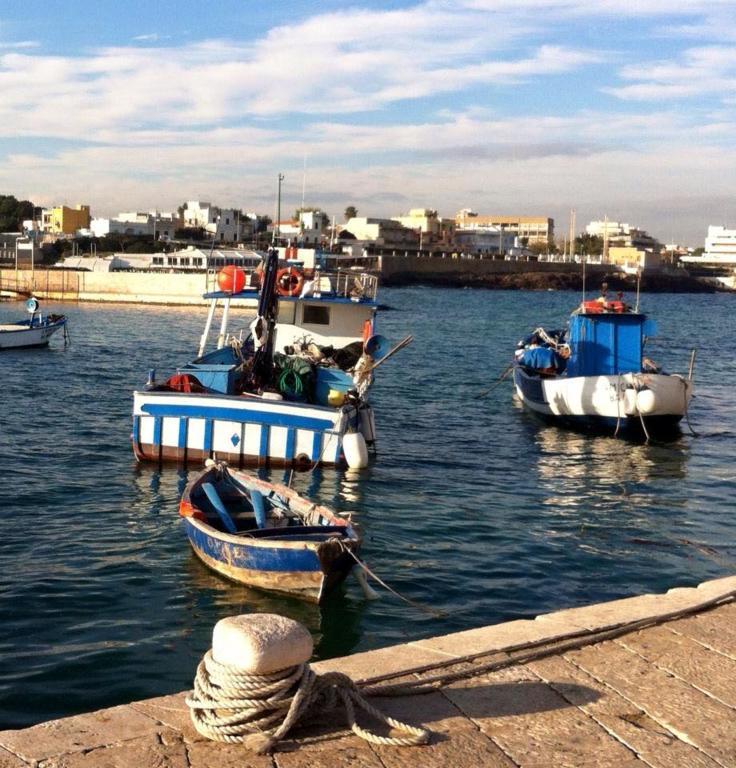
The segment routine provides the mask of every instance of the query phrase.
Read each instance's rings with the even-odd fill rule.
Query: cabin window
[[[305,324],[322,325],[329,325],[330,321],[330,312],[329,307],[316,305],[304,305],[303,310],[303,321]]]

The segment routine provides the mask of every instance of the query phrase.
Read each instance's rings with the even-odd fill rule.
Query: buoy
[[[368,451],[365,439],[361,433],[357,432],[344,434],[342,445],[345,459],[349,468],[354,469],[362,469],[368,466]]]
[[[313,643],[311,635],[305,627],[297,621],[275,614],[245,614],[226,618],[218,621],[213,630],[212,643],[212,656],[216,662],[233,667],[242,672],[262,675],[305,663],[311,658],[313,651]]]
[[[342,391],[333,389],[329,389],[327,396],[327,404],[332,407],[338,407],[342,406],[345,401],[345,393]]]
[[[233,265],[227,265],[220,270],[217,275],[217,280],[219,288],[224,292],[231,293],[238,293],[242,291],[246,283],[246,276],[244,271],[240,268]]]

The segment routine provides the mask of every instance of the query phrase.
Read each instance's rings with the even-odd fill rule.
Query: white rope
[[[215,661],[210,649],[199,664],[195,678],[193,693],[186,699],[194,726],[200,734],[212,740],[230,743],[241,743],[259,754],[267,753],[311,710],[322,713],[342,704],[349,728],[359,737],[375,745],[410,746],[428,743],[431,733],[428,729],[412,726],[389,717],[368,702],[348,675],[335,672],[317,675],[308,664],[301,664],[266,675],[246,674],[233,667]],[[380,722],[402,732],[405,736],[381,736],[359,725],[356,720],[356,707]]]

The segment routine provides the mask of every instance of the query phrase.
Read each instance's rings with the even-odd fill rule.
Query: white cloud
[[[251,207],[271,199],[276,169],[300,179],[304,154],[309,155],[309,186],[320,191],[312,202],[339,200],[380,215],[422,203],[448,213],[469,204],[480,209],[546,211],[559,218],[567,205],[605,212],[609,200],[625,208],[614,216],[638,219],[628,211],[637,202],[672,199],[671,189],[689,190],[696,200],[723,194],[736,178],[736,167],[722,149],[733,144],[736,54],[726,43],[735,26],[736,0],[681,0],[675,9],[659,0],[584,2],[580,0],[431,0],[398,11],[351,8],[283,24],[256,40],[210,40],[166,46],[158,34],[141,34],[128,45],[54,56],[32,48],[32,43],[0,44],[0,141],[11,148],[0,163],[0,186],[23,196],[26,190],[48,189],[46,201],[90,202],[98,215],[138,207],[172,207],[191,196]],[[685,48],[672,60],[650,61],[654,35],[678,36],[689,44],[712,29],[719,18],[722,44]],[[683,112],[673,102],[705,95],[711,104]],[[618,111],[599,97],[601,90],[629,103]],[[637,43],[629,45],[632,18],[636,20]],[[615,76],[610,63],[629,61]],[[621,23],[623,36],[610,33]]]
[[[714,96],[725,98],[733,97],[736,92],[736,46],[708,46],[684,51],[679,62],[669,61],[662,61],[649,64],[630,65],[623,68],[619,74],[623,79],[641,81],[636,83],[619,87],[605,88],[607,92],[622,99],[637,100],[667,100],[694,97]]]

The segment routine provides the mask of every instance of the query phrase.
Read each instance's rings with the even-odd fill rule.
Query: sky
[[[62,4],[36,0],[0,0],[0,192],[45,205],[89,203],[93,216],[113,216],[120,211],[172,210],[188,199],[275,215],[277,175],[283,173],[282,212],[289,216],[303,201],[341,219],[348,204],[369,216],[395,216],[414,208],[432,208],[448,218],[464,207],[489,215],[534,215],[554,217],[558,237],[567,233],[571,208],[576,210],[577,229],[603,216],[646,229],[662,241],[702,246],[708,225],[736,225],[736,0],[448,0],[360,2],[218,0],[211,4],[186,0],[67,0]]]

